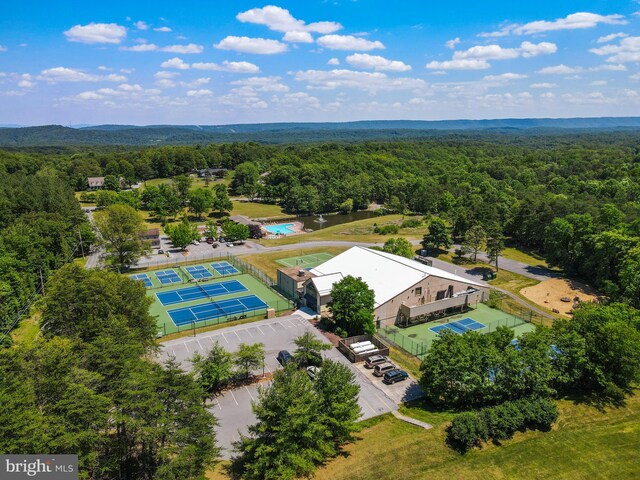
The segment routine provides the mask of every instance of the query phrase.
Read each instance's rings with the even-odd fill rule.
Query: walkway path
[[[429,429],[433,428],[432,425],[413,418],[411,417],[406,416],[399,413],[395,410],[394,409],[391,413],[398,419],[400,420],[416,426],[420,427],[424,429]]]

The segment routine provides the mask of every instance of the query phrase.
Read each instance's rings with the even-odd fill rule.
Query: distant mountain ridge
[[[56,125],[14,128],[8,127],[0,128],[0,146],[7,147],[86,146],[88,145],[125,146],[184,145],[241,141],[252,141],[277,144],[328,141],[386,140],[430,138],[447,135],[476,134],[540,134],[594,131],[640,131],[640,117],[598,117],[600,118],[526,119],[449,120],[434,121],[388,120],[344,122],[303,122],[215,125],[101,125],[73,128]]]

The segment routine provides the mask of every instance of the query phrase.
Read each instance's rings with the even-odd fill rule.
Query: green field
[[[287,267],[313,268],[329,260],[335,256],[329,253],[323,252],[319,252],[319,253],[296,256],[277,260],[278,263]]]
[[[468,312],[447,317],[441,320],[429,322],[405,328],[395,327],[384,327],[380,332],[383,336],[413,355],[422,356],[427,352],[438,335],[430,329],[435,326],[466,318],[471,318],[487,326],[478,332],[485,333],[495,331],[498,326],[506,326],[514,330],[514,337],[534,330],[535,326],[517,317],[496,309],[493,309],[481,303]]]
[[[163,306],[155,294],[177,289],[193,287],[195,285],[184,281],[189,275],[183,270],[184,266],[172,268],[183,278],[183,283],[178,283],[161,287],[154,272],[145,272],[153,284],[147,291],[147,295],[154,300],[149,312],[156,317],[159,332],[166,335],[191,329],[193,325],[184,325],[178,328],[169,316],[167,310],[193,306],[212,301],[206,298],[171,305]],[[222,277],[208,264],[203,264],[214,276],[210,281],[197,283],[200,285],[209,285],[232,279],[237,280],[247,287],[248,291],[216,296],[215,301],[229,299],[252,294],[259,298],[270,307],[278,311],[283,311],[291,308],[291,304],[272,289],[264,284],[254,277],[248,274],[229,275]],[[231,316],[196,322],[195,327],[200,328],[223,323],[237,317]],[[265,310],[256,311],[256,316],[264,316]],[[251,316],[251,311],[246,314]]]

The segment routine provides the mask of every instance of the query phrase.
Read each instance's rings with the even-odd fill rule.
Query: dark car
[[[388,358],[382,355],[374,355],[367,358],[364,365],[365,367],[370,369],[375,367],[375,366],[383,363],[388,362]]]
[[[293,361],[294,357],[288,351],[284,350],[278,353],[277,358],[278,362],[283,366],[287,366],[285,365]]]
[[[384,374],[383,383],[388,384],[392,384],[406,379],[409,377],[408,373],[404,371],[399,369],[395,369]]]

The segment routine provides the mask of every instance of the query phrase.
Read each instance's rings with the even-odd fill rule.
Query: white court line
[[[249,394],[253,402],[254,400],[255,402],[255,399],[247,387],[246,386],[244,387],[245,389]]]
[[[237,406],[239,406],[239,405],[236,399],[234,393],[233,395],[233,391],[230,391],[231,395],[232,395],[233,399]]]

